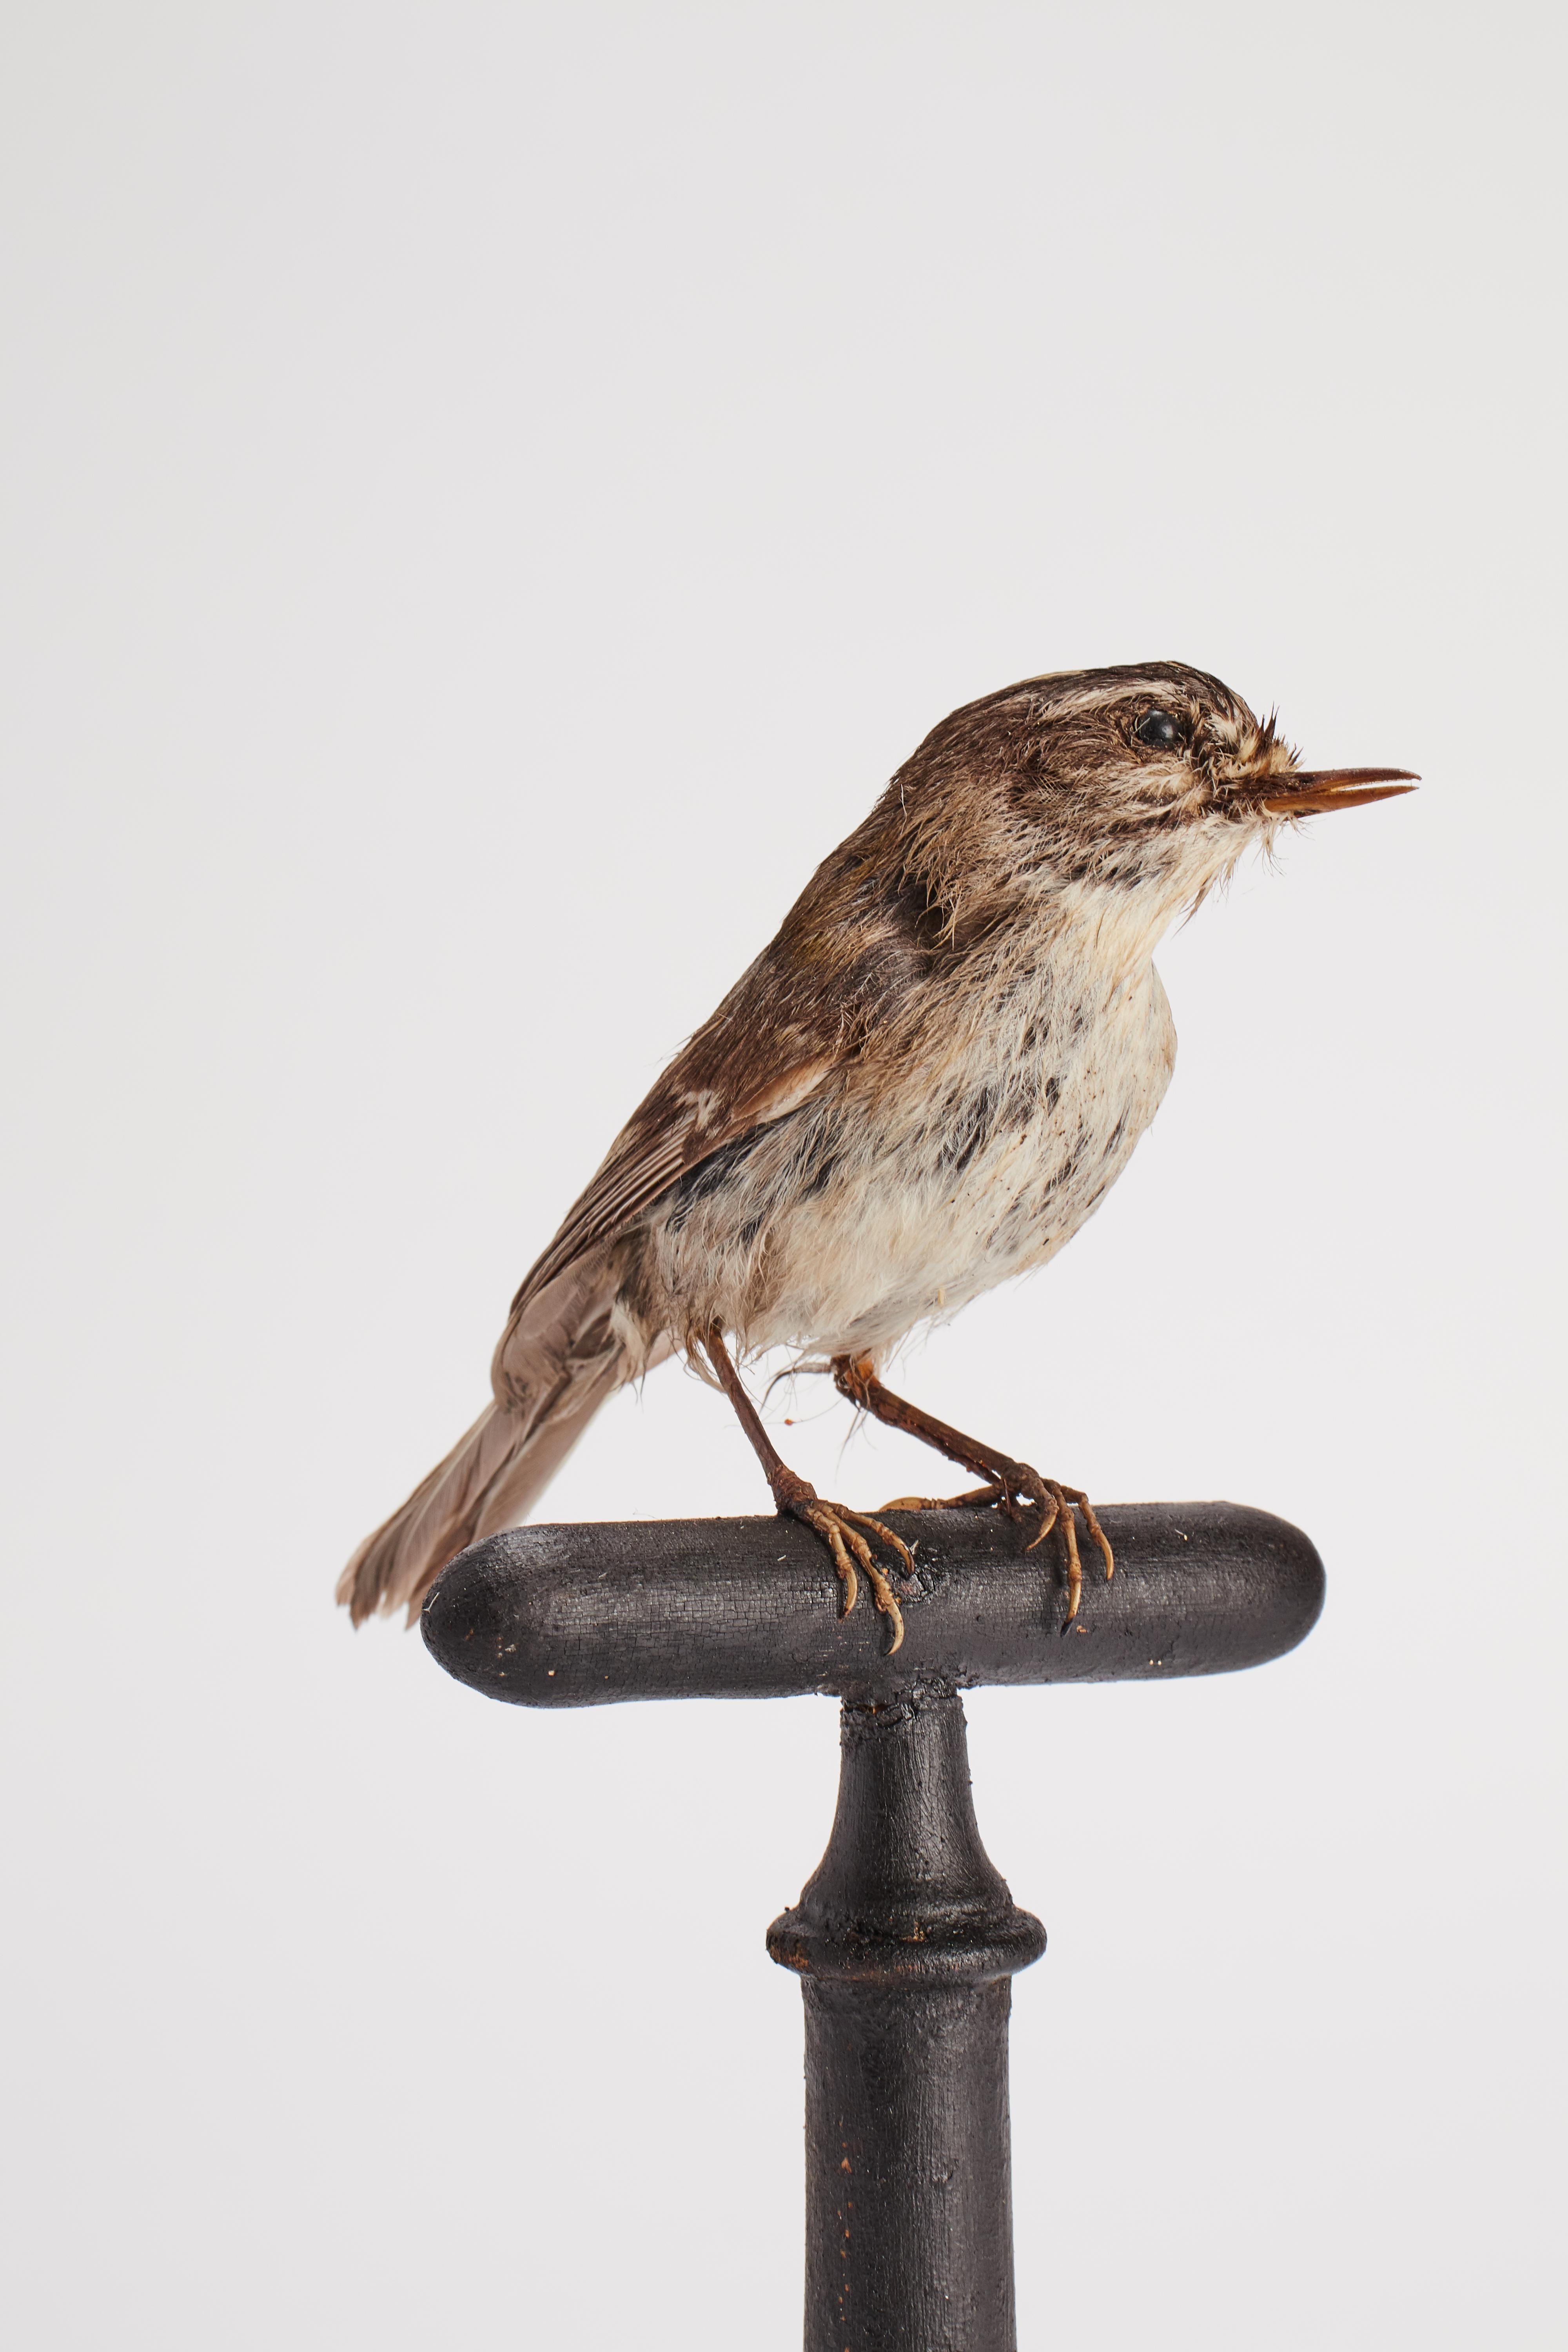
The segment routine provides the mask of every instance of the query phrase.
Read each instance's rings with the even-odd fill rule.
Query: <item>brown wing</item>
[[[572,1209],[549,1247],[525,1277],[513,1304],[513,1315],[586,1253],[614,1240],[679,1179],[725,1145],[801,1106],[835,1072],[839,1058],[837,1053],[801,1051],[806,1041],[795,1037],[752,1038],[744,1059],[751,1067],[733,1071],[731,1085],[715,1085],[702,1048],[709,1035],[706,1030],[690,1040],[623,1129],[600,1170]]]
[[[816,873],[774,940],[667,1069],[616,1139],[604,1163],[518,1291],[511,1319],[585,1252],[612,1242],[677,1181],[718,1150],[802,1106],[863,1050],[883,1011],[906,998],[929,972],[937,929],[926,894],[889,867],[894,847],[880,807]]]

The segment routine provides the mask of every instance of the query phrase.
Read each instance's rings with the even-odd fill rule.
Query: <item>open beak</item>
[[[1409,772],[1373,767],[1359,767],[1300,772],[1262,780],[1253,786],[1242,786],[1241,796],[1269,814],[1285,816],[1323,813],[1366,804],[1412,790],[1420,779]]]

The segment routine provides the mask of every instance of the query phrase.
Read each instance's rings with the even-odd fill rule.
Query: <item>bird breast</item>
[[[653,1206],[622,1289],[628,1335],[647,1349],[664,1332],[679,1343],[718,1323],[751,1350],[788,1343],[826,1354],[882,1351],[923,1321],[945,1318],[995,1283],[1044,1264],[1088,1218],[1125,1164],[1168,1084],[1175,1041],[1167,999],[1151,963],[1130,976],[1089,972],[1065,988],[1059,966],[914,1008],[807,1104],[713,1154]]]

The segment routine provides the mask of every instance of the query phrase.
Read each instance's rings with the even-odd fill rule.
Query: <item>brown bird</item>
[[[1216,678],[1175,662],[1153,663],[1029,678],[962,708],[937,726],[891,781],[868,819],[821,865],[773,940],[657,1082],[518,1292],[492,1363],[493,1399],[460,1443],[352,1558],[337,1587],[354,1621],[406,1603],[410,1620],[440,1568],[467,1544],[521,1520],[614,1389],[677,1351],[730,1395],[779,1508],[816,1530],[829,1550],[848,1612],[863,1572],[897,1648],[903,1631],[892,1575],[913,1565],[906,1544],[879,1519],[823,1499],[778,1456],[741,1381],[735,1359],[788,1343],[858,1407],[921,1439],[984,1483],[954,1502],[989,1504],[1063,1544],[1070,1623],[1082,1592],[1075,1509],[1112,1573],[1112,1554],[1086,1495],[930,1416],[883,1387],[878,1369],[905,1336],[1054,1255],[1103,1199],[1156,1110],[1172,1072],[1176,1037],[1152,954],[1169,926],[1285,823],[1409,790],[1408,772],[1372,767],[1302,772],[1294,751]],[[946,1507],[906,1496],[883,1510]]]

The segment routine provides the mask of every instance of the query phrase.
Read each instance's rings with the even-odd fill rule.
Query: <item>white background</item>
[[[1409,764],[1418,796],[1310,827],[1164,949],[1183,1050],[1168,1106],[1102,1214],[1041,1280],[984,1301],[902,1366],[921,1399],[1106,1498],[1231,1496],[1303,1523],[1329,1565],[1328,1614],[1289,1661],[1212,1685],[977,1694],[969,1713],[985,1841],[1052,1945],[1016,1990],[1014,2086],[1021,2341],[1089,2347],[1546,2347],[1561,2225],[1554,1721],[1564,1653],[1557,1090],[1564,838],[1560,256],[1551,240],[1563,67],[1542,6],[178,5],[13,1],[3,21],[5,952],[13,971],[6,1612],[8,2337],[28,2350],[798,2343],[800,1999],[762,1945],[826,1839],[837,1758],[826,1701],[512,1715],[447,1682],[401,1630],[351,1632],[331,1599],[341,1559],[474,1414],[510,1291],[645,1087],[927,728],[956,703],[1034,670],[1175,655],[1219,672],[1321,762]],[[557,1518],[756,1510],[764,1492],[722,1403],[673,1367],[606,1409],[548,1500]],[[791,1458],[862,1506],[931,1472],[803,1382]]]

